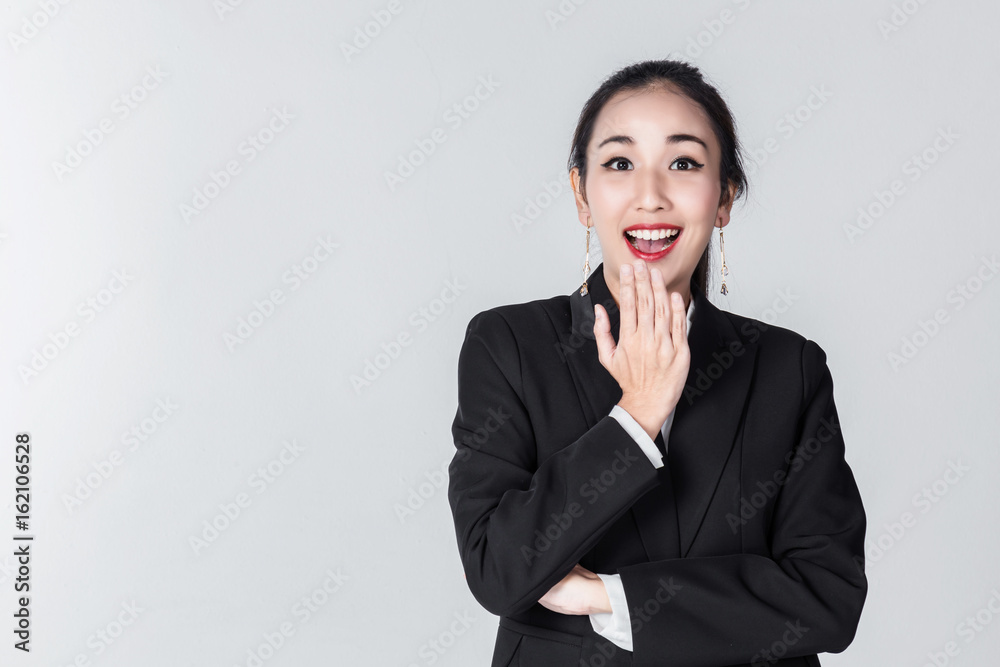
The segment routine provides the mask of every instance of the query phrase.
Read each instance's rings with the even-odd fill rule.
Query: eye
[[[693,166],[693,168],[699,168],[704,167],[704,164],[696,162],[696,161],[688,157],[679,157],[671,164],[686,164],[689,166],[677,169],[682,171],[691,170]]]
[[[619,156],[615,156],[600,166],[607,168],[610,166],[608,165],[626,163],[631,164],[629,160]],[[623,171],[628,169],[617,169],[613,167],[609,167],[614,171]]]

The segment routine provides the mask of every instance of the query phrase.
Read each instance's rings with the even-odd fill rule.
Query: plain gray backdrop
[[[4,665],[487,665],[498,620],[480,607],[465,586],[446,494],[458,355],[469,318],[492,306],[568,294],[581,284],[585,233],[577,218],[564,164],[580,108],[604,77],[633,61],[676,56],[698,65],[731,105],[748,158],[751,191],[725,231],[729,295],[711,294],[718,307],[795,330],[827,351],[847,452],[867,509],[870,592],[855,641],[845,654],[823,656],[823,665],[929,664],[986,665],[1000,658],[997,473],[998,231],[996,213],[998,5],[990,2],[791,2],[421,1],[332,3],[249,0],[130,2],[15,0],[0,14],[0,256],[2,503],[0,578]],[[32,534],[30,655],[14,650],[14,534]],[[14,529],[14,437],[32,436],[30,525]]]

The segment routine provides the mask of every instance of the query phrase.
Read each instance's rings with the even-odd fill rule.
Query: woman
[[[492,665],[670,665],[674,666],[819,665],[818,652],[842,652],[853,640],[867,591],[863,550],[866,517],[845,452],[824,350],[798,333],[720,310],[707,299],[710,234],[728,224],[732,205],[747,189],[733,119],[726,104],[695,67],[676,61],[649,61],[626,67],[607,79],[585,105],[575,132],[569,167],[580,220],[587,229],[588,249],[583,286],[569,294],[478,312],[468,326],[458,365],[458,409],[452,428],[457,451],[450,466],[449,499],[468,585],[479,603],[500,618]],[[604,262],[588,277],[590,227],[596,228]]]

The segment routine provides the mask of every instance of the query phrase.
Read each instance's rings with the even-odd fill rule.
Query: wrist
[[[596,577],[594,585],[595,590],[592,599],[591,610],[589,613],[593,614],[598,613],[612,613],[612,609],[609,596],[605,585],[603,579]]]
[[[626,411],[643,429],[651,439],[654,439],[665,421],[666,417],[657,421],[657,416],[650,417],[651,411],[640,404],[628,398],[623,398],[616,404]]]

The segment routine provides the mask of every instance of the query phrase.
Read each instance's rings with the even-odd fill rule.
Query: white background
[[[565,176],[571,137],[581,106],[606,75],[636,60],[680,56],[701,67],[732,107],[750,160],[751,194],[725,230],[730,294],[711,297],[721,308],[798,331],[826,350],[848,451],[868,514],[870,592],[855,641],[845,654],[823,656],[823,665],[922,665],[953,640],[959,650],[948,664],[987,665],[1000,658],[1000,621],[967,635],[959,625],[991,602],[998,608],[996,336],[1000,282],[985,262],[1000,251],[996,212],[998,4],[989,2],[606,2],[406,2],[335,3],[246,1],[228,10],[213,2],[47,2],[15,0],[0,15],[0,437],[2,448],[0,596],[3,665],[248,665],[263,644],[266,665],[488,665],[497,624],[465,587],[443,479],[453,451],[457,356],[469,318],[487,307],[570,293],[580,285],[585,242]],[[14,436],[32,436],[32,652],[14,651]],[[386,178],[411,158],[420,165],[393,187]],[[265,640],[285,624],[292,631],[271,656]],[[242,492],[249,502],[232,521],[222,513]],[[921,326],[941,310],[946,320],[927,336]],[[913,498],[938,483],[934,504],[922,505]],[[852,236],[861,208],[879,213]],[[957,462],[970,469],[949,484],[944,473]],[[321,601],[307,617],[296,605],[309,596]],[[436,127],[446,141],[421,154]],[[900,534],[891,529],[908,511],[914,519]],[[239,171],[227,180],[217,175],[234,159]],[[897,178],[902,192],[881,206]],[[296,285],[293,267],[312,272]],[[279,471],[264,484],[256,470]],[[122,440],[135,427],[145,440]]]

